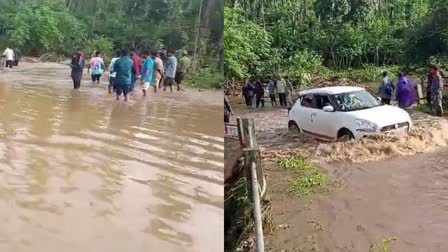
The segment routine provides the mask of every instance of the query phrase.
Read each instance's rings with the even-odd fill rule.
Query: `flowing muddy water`
[[[418,252],[422,251],[443,252],[448,250],[448,242],[445,237],[448,233],[448,195],[447,191],[448,175],[448,124],[446,119],[441,119],[417,112],[410,114],[416,127],[410,135],[396,135],[372,137],[347,143],[318,141],[309,136],[290,134],[287,128],[287,111],[279,109],[253,109],[244,111],[244,115],[255,119],[257,130],[258,143],[262,146],[266,172],[268,177],[269,191],[272,207],[272,215],[276,229],[265,238],[268,251],[297,251],[352,252],[369,251],[370,242],[379,242],[390,237],[396,237],[397,241],[390,245],[390,251]],[[291,190],[291,180],[294,174],[279,167],[274,161],[283,156],[299,156],[304,155],[314,160],[329,176],[343,179],[343,187],[328,193],[298,198]]]
[[[107,84],[104,79],[100,85],[92,84],[85,75],[80,91],[72,90],[68,66],[52,63],[25,63],[17,68],[0,72],[0,218],[4,226],[0,231],[0,251],[22,252],[31,251],[214,251],[223,250],[223,157],[222,92],[211,92],[160,93],[143,98],[139,92],[130,97],[129,103],[114,101],[113,95],[107,94]]]
[[[320,163],[337,161],[354,162],[362,162],[382,160],[387,158],[394,157],[414,155],[418,153],[433,151],[439,148],[448,146],[448,121],[445,119],[438,118],[416,111],[412,111],[411,115],[414,125],[413,131],[409,134],[372,136],[355,141],[345,142],[329,142],[317,140],[311,136],[304,134],[300,134],[290,133],[287,128],[288,116],[287,110],[283,109],[254,109],[243,111],[244,116],[255,119],[258,143],[263,147],[263,153],[266,158],[276,158],[282,156],[304,155]]]
[[[273,219],[275,224],[287,227],[278,229],[266,238],[266,245],[276,251],[295,251],[352,252],[369,251],[370,242],[379,242],[393,236],[398,240],[390,245],[390,251],[424,252],[448,252],[448,241],[446,237],[448,233],[448,171],[447,148],[436,152],[420,154],[410,157],[363,163],[339,163],[323,164],[322,168],[331,176],[343,177],[344,188],[325,194],[301,199],[289,192],[289,178],[281,168],[271,168],[269,180]]]

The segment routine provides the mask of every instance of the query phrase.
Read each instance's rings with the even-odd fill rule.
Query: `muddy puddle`
[[[222,92],[198,92],[191,90],[184,93],[161,93],[144,98],[138,93],[130,97],[130,102],[115,102],[113,96],[108,94],[106,77],[99,85],[90,83],[85,75],[80,91],[73,91],[67,66],[51,63],[24,63],[18,68],[0,72],[0,219],[4,225],[0,232],[0,251],[22,252],[29,251],[120,251],[223,251],[223,157]]]

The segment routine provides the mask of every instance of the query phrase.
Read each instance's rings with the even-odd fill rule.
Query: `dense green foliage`
[[[115,48],[129,48],[133,47],[142,50],[150,47],[160,49],[164,47],[169,49],[178,50],[184,49],[190,52],[197,69],[207,69],[214,72],[216,76],[222,75],[223,65],[223,2],[219,0],[108,0],[0,0],[0,46],[20,47],[25,54],[37,56],[47,53],[53,53],[69,55],[78,47],[84,47],[89,56],[96,50],[101,50],[107,57]]]
[[[304,0],[300,1],[290,0],[225,0],[225,9],[226,64],[226,77],[237,80],[252,77],[264,77],[274,74],[286,73],[300,79],[306,79],[313,73],[332,70],[370,68],[377,66],[404,65],[408,66],[428,63],[431,57],[442,58],[448,54],[448,15],[448,0]],[[249,31],[257,31],[257,37],[249,36]],[[252,68],[252,66],[262,65],[261,70]],[[257,54],[257,50],[263,50],[263,54]]]

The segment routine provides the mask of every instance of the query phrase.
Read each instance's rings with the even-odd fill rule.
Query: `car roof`
[[[365,90],[365,89],[361,87],[349,86],[333,86],[331,87],[325,87],[312,89],[306,90],[299,92],[299,95],[316,94],[332,94],[330,95],[345,93],[357,91]]]

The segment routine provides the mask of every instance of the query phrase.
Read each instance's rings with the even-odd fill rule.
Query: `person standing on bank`
[[[396,88],[396,99],[400,108],[406,109],[412,106],[416,100],[415,93],[415,89],[414,84],[411,79],[405,76],[404,73],[399,73],[398,78],[399,76],[399,81]]]
[[[395,87],[391,79],[389,78],[388,73],[387,71],[384,71],[382,75],[383,77],[380,84],[379,89],[379,95],[381,99],[382,103],[390,105],[390,103],[395,91]]]
[[[287,106],[286,99],[286,82],[284,78],[283,77],[278,81],[277,85],[277,89],[279,97],[279,100],[280,106],[285,107]]]
[[[431,75],[432,80],[431,87],[432,109],[434,114],[437,116],[442,117],[443,115],[442,92],[443,88],[443,79],[440,73],[439,67],[436,65],[431,65],[431,70],[432,68]]]
[[[286,89],[286,102],[287,106],[291,107],[293,106],[292,102],[293,88],[291,81],[290,81],[288,76],[285,77]]]
[[[116,60],[116,61],[114,65],[114,71],[116,74],[115,80],[116,90],[116,100],[120,100],[120,97],[122,93],[124,96],[124,101],[125,101],[129,100],[127,96],[130,90],[131,86],[132,79],[133,63],[132,59],[129,56],[127,51],[126,50],[122,50],[122,54],[120,58],[121,59]]]
[[[252,106],[253,99],[254,93],[254,87],[251,83],[250,81],[247,81],[245,85],[243,86],[242,93],[243,97],[244,97],[247,108],[251,108]]]
[[[79,89],[81,85],[82,76],[85,62],[84,55],[82,49],[78,49],[76,53],[73,55],[70,66],[71,68],[71,76],[73,81],[74,89]]]
[[[268,91],[271,102],[272,107],[276,107],[277,106],[276,95],[276,87],[275,83],[271,78],[268,83]]]
[[[258,108],[260,105],[261,103],[261,107],[264,108],[264,89],[262,84],[261,81],[257,80],[255,85],[254,92],[256,100],[256,107]]]
[[[183,50],[182,52],[182,56],[177,67],[176,77],[175,80],[177,84],[178,90],[179,91],[186,91],[183,89],[182,82],[185,78],[188,71],[190,69],[191,61],[188,57],[187,54],[188,54],[186,50]]]
[[[224,101],[224,123],[230,123],[230,119],[232,115],[233,117],[233,111],[230,102],[229,98],[230,94],[231,94],[229,90],[225,90]]]
[[[4,51],[2,56],[6,58],[6,68],[12,68],[14,64],[14,51],[12,49],[8,48],[7,47],[5,51]]]
[[[429,67],[429,69],[427,77],[426,95],[426,100],[428,105],[432,110],[432,105],[431,86],[433,81],[432,66],[433,66],[432,63]]]
[[[167,86],[169,86],[171,92],[173,92],[173,87],[172,87],[175,81],[176,72],[177,66],[177,59],[174,55],[174,52],[171,50],[170,49],[167,53],[168,59],[167,58],[166,69],[166,78],[164,83],[164,87],[163,91],[166,91]]]
[[[21,51],[17,48],[16,48],[13,50],[14,54],[14,66],[18,66],[20,60],[22,56],[22,55]]]

